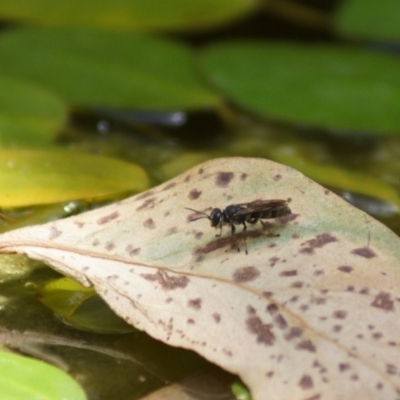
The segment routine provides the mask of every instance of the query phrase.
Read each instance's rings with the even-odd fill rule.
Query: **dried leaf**
[[[400,247],[398,237],[384,226],[294,170],[262,159],[229,158],[209,161],[154,189],[106,207],[59,221],[6,233],[0,236],[0,251],[25,253],[31,258],[43,260],[58,270],[94,287],[116,312],[128,322],[168,344],[193,349],[230,372],[237,373],[249,387],[255,400],[308,399],[398,399],[400,395],[400,268]],[[205,211],[211,207],[252,201],[258,199],[287,199],[293,214],[272,222],[267,230],[258,225],[250,226],[246,236],[248,255],[244,250],[244,237],[242,233],[231,236],[227,228],[218,239],[206,219],[189,222],[194,215],[183,207]]]

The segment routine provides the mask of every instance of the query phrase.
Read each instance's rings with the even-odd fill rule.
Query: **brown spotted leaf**
[[[107,207],[55,222],[7,233],[0,236],[0,251],[17,252],[46,262],[58,270],[94,287],[116,312],[131,324],[168,344],[192,349],[229,371],[237,373],[250,388],[255,400],[334,400],[375,399],[394,400],[400,398],[400,244],[397,236],[384,226],[294,170],[262,159],[231,158],[209,161],[156,188]],[[191,222],[197,215],[183,207],[209,212],[211,207],[225,207],[230,204],[248,202],[257,199],[283,199],[289,202],[293,214],[270,222],[265,228],[258,224],[250,226],[246,235],[247,255],[242,231],[232,237],[227,226],[218,238],[206,218]]]

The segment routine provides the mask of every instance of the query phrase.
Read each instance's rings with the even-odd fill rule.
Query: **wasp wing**
[[[273,199],[271,200],[256,200],[251,202],[238,204],[235,205],[241,208],[235,213],[235,217],[242,216],[251,216],[258,219],[265,219],[274,218],[292,213],[286,200],[278,199]]]

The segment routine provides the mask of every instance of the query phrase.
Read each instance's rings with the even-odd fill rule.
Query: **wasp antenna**
[[[206,213],[193,209],[186,207],[183,208],[190,210],[191,211],[193,211],[197,213],[202,214],[208,218],[208,215]]]
[[[205,215],[206,216],[197,217],[199,218],[190,219],[190,222],[196,221],[197,220],[206,218],[210,219],[209,216]]]
[[[193,209],[186,207],[184,208],[187,209],[191,211],[193,211],[199,214],[202,214],[202,216],[195,218],[190,220],[190,222],[205,218],[210,219],[209,215],[203,212]]]

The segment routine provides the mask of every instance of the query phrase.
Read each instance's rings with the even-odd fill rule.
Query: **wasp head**
[[[215,209],[212,209],[210,214],[208,218],[210,219],[212,228],[213,227],[221,227],[224,223],[224,215],[222,210],[218,208],[213,208]]]

